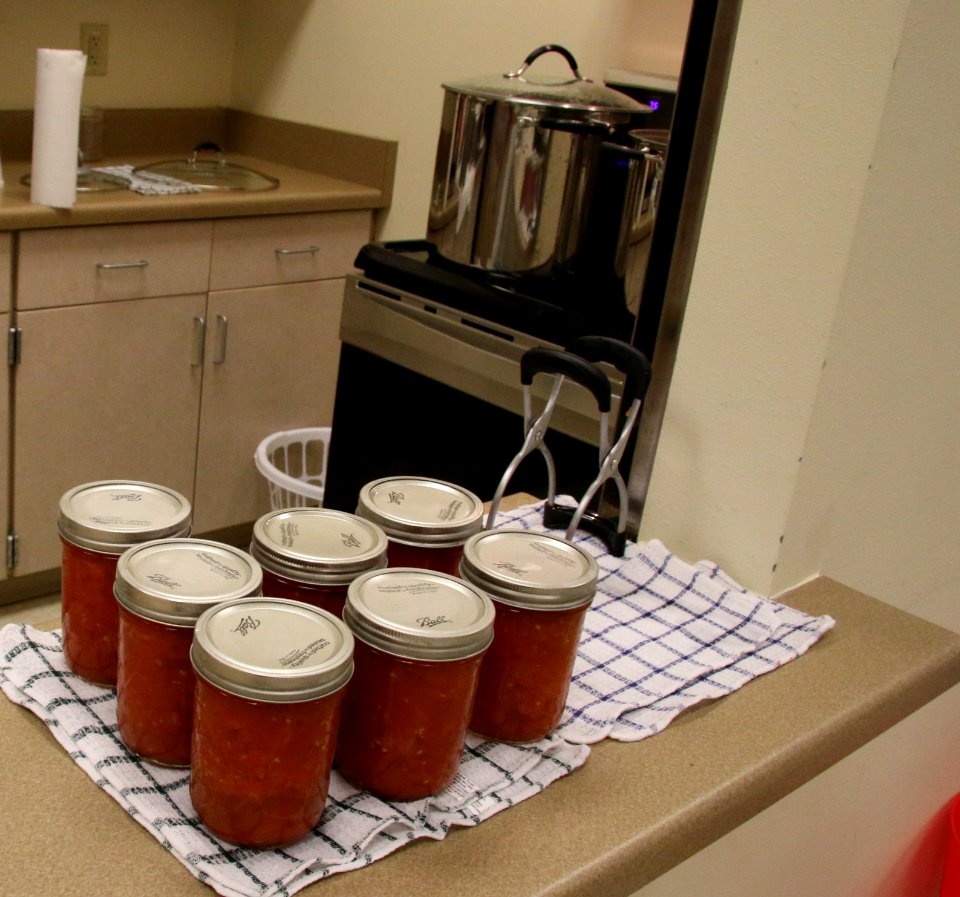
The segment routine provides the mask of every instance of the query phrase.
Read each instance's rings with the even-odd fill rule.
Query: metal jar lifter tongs
[[[577,339],[564,351],[539,347],[530,349],[522,356],[520,365],[523,394],[525,439],[522,448],[508,466],[492,500],[486,524],[487,528],[492,528],[499,505],[509,482],[524,458],[536,450],[542,454],[547,466],[548,490],[543,519],[545,527],[557,529],[566,527],[566,538],[569,542],[578,528],[590,531],[603,540],[611,554],[619,557],[624,554],[626,541],[627,488],[618,467],[621,456],[636,422],[651,376],[650,364],[642,353],[625,342],[606,337],[591,336]],[[597,401],[599,412],[599,472],[576,508],[556,504],[556,472],[553,457],[544,441],[552,414],[565,379],[570,379],[588,389]],[[609,378],[595,362],[605,362],[623,373],[625,378],[619,409],[623,424],[616,440],[611,446],[609,428],[612,394]],[[599,510],[587,510],[606,482],[612,480],[617,486],[619,511],[616,521],[603,517]],[[537,373],[555,374],[553,386],[540,415],[533,419],[531,387]]]

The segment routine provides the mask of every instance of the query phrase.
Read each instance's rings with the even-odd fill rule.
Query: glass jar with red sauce
[[[319,823],[327,797],[344,689],[353,671],[353,636],[342,620],[319,608],[289,599],[267,597],[234,600],[207,610],[196,624],[191,656],[197,678],[194,717],[190,794],[193,806],[203,824],[217,837],[240,846],[256,848],[281,847],[302,839]]]
[[[472,537],[466,544],[460,572],[464,579],[485,592],[496,606],[495,638],[483,661],[469,729],[489,739],[510,742],[530,742],[546,737],[561,719],[572,674],[584,618],[595,594],[599,568],[593,557],[577,545],[552,535],[523,530],[489,530]]]
[[[113,591],[118,558],[128,547],[156,539],[189,535],[191,526],[191,505],[184,496],[166,487],[137,481],[109,480],[80,485],[66,492],[59,503],[58,527],[62,548],[61,588],[63,645],[66,663],[74,673],[96,684],[114,688],[117,676],[118,610]]]
[[[355,635],[355,675],[347,694],[336,757],[340,773],[354,784],[387,800],[412,801],[441,791],[453,782],[460,762],[481,661],[493,635],[494,606],[482,592],[452,576],[424,569],[389,568],[360,576],[349,587],[343,618]]]
[[[264,592],[269,595],[303,601],[341,616],[349,582],[368,570],[383,568],[387,562],[387,538],[380,527],[353,514],[322,508],[293,508],[270,512],[256,521],[253,530],[250,552],[262,566],[264,573]]]
[[[262,576],[260,566],[248,553],[234,547],[208,540],[181,538],[152,541],[129,549],[118,560],[114,591],[119,607],[117,698],[117,718],[120,737],[130,752],[160,765],[182,767],[190,765],[191,737],[195,680],[190,658],[194,625],[202,613],[213,605],[236,598],[260,595]]]
[[[410,567],[430,569],[457,576],[464,543],[472,535],[480,531],[482,524],[483,504],[477,495],[461,487],[445,481],[413,476],[407,477],[388,477],[369,482],[360,491],[356,514],[379,525],[388,537],[388,566],[393,567]]]

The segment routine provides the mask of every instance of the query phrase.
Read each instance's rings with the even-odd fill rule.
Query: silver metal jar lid
[[[413,659],[445,661],[469,657],[486,650],[493,637],[494,608],[490,599],[479,590],[456,577],[428,570],[397,567],[360,575],[349,587],[342,617],[358,639],[391,654]]]
[[[120,554],[130,546],[155,539],[189,535],[191,526],[191,505],[183,495],[166,487],[138,481],[109,480],[84,484],[68,490],[59,500],[58,529],[63,538],[79,547],[110,554]]]
[[[289,703],[309,700],[331,694],[347,684],[353,672],[353,635],[345,624],[330,613],[305,603],[279,598],[240,598],[209,608],[197,621],[191,648],[191,659],[196,673],[222,690],[241,697],[273,703]]]
[[[468,537],[480,530],[482,524],[483,504],[478,496],[464,488],[448,482],[422,477],[383,477],[367,483],[360,492],[357,510],[358,515],[379,525],[390,539],[410,544],[443,547],[462,544]]]
[[[533,609],[556,610],[578,607],[591,602],[595,594],[598,575],[598,565],[593,557],[577,545],[552,535],[519,529],[498,529],[481,532],[465,543],[460,571],[465,580],[475,585],[496,600],[510,605]]]
[[[259,595],[262,584],[262,569],[255,559],[240,549],[214,541],[188,538],[174,538],[148,542],[130,548],[119,558],[113,592],[118,602],[133,613],[151,620],[176,626],[192,627],[201,614],[212,605],[236,598]]]
[[[267,570],[298,581],[320,585],[345,585],[361,573],[386,566],[388,540],[383,530],[376,524],[349,513],[321,508],[299,508],[274,511],[262,516],[254,524],[250,553]]]

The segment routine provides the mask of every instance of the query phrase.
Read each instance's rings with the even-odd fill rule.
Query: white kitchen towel
[[[692,565],[671,554],[660,541],[627,544],[623,558],[611,556],[599,538],[577,531],[573,540],[595,557],[600,568],[597,594],[586,617],[564,716],[555,732],[574,743],[592,743],[607,737],[631,742],[659,732],[685,709],[702,700],[722,697],[754,678],[800,656],[836,623],[830,616],[812,617],[744,589],[710,561]],[[548,531],[542,524],[542,502],[498,514],[494,525]],[[566,495],[557,499],[560,504],[577,504]]]
[[[239,849],[214,837],[201,825],[190,803],[188,771],[161,767],[138,759],[125,750],[117,730],[115,691],[91,685],[66,669],[60,631],[43,632],[24,625],[8,625],[0,629],[0,686],[8,697],[40,717],[60,744],[93,781],[115,799],[199,879],[227,897],[286,897],[320,878],[368,865],[417,838],[442,839],[451,826],[471,826],[533,795],[586,761],[590,748],[568,743],[556,736],[528,746],[500,744],[469,736],[455,782],[441,794],[418,802],[388,803],[355,788],[334,771],[324,815],[314,832],[290,847],[274,850]]]
[[[111,175],[127,181],[129,190],[142,195],[165,195],[199,193],[203,191],[201,187],[182,180],[151,172],[135,172],[133,165],[100,166],[91,170]]]
[[[76,202],[76,175],[78,163],[80,105],[87,56],[78,50],[43,49],[36,52],[36,74],[31,166],[31,202],[57,208],[71,208]]]
[[[814,618],[746,591],[712,564],[689,565],[672,555],[658,542],[628,546],[624,559],[611,557],[597,538],[578,534],[575,539],[597,557],[601,570],[597,596],[587,616],[567,707],[561,725],[549,739],[522,747],[469,738],[456,782],[441,795],[413,803],[387,803],[356,789],[334,772],[325,816],[313,834],[284,850],[258,851],[236,849],[210,836],[196,817],[189,800],[187,773],[136,760],[124,748],[117,733],[114,692],[93,686],[66,670],[59,635],[10,624],[0,631],[0,686],[10,699],[35,713],[87,774],[122,805],[201,880],[228,897],[268,897],[291,894],[319,878],[367,865],[417,838],[443,838],[451,826],[471,826],[536,793],[587,761],[588,743],[607,737],[634,741],[660,731],[685,708],[705,699],[719,697],[800,655],[834,624],[830,617]],[[499,514],[496,525],[543,529],[538,505]]]

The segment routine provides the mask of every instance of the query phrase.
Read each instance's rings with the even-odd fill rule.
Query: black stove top
[[[372,280],[490,321],[562,345],[586,334],[607,335],[630,341],[636,317],[626,308],[622,282],[604,282],[599,278],[568,276],[545,277],[492,273],[451,262],[442,257],[433,244],[425,240],[368,243],[360,251],[354,264]]]

